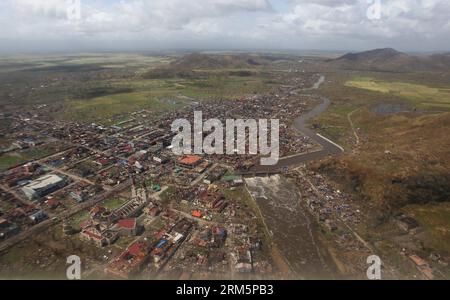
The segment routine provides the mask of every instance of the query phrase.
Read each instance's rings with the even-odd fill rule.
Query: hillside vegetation
[[[332,99],[332,106],[324,113],[311,122],[321,133],[344,146],[346,154],[315,163],[313,167],[323,172],[354,194],[360,199],[362,204],[375,212],[372,221],[376,223],[385,217],[391,216],[401,209],[413,204],[419,205],[450,202],[450,141],[447,137],[450,130],[450,114],[447,106],[450,102],[450,88],[438,73],[429,73],[425,84],[421,83],[422,73],[392,74],[384,80],[384,73],[353,72],[349,73],[336,72],[328,75],[329,83],[320,90],[323,95]],[[441,82],[433,86],[432,82]]]
[[[329,64],[344,69],[372,71],[397,72],[437,71],[447,71],[450,67],[450,54],[446,53],[424,56],[416,56],[400,52],[390,48],[378,49],[357,53],[350,53],[346,54],[341,57],[329,61]]]

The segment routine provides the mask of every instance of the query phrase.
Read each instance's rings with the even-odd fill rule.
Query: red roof
[[[46,202],[48,206],[53,207],[57,206],[59,205],[59,201],[55,200],[57,199],[52,198],[50,200],[49,198]]]
[[[186,156],[179,159],[179,162],[186,165],[193,165],[199,162],[202,158],[198,156],[194,156],[190,155],[191,156]]]
[[[418,256],[416,255],[411,255],[410,258],[415,264],[419,266],[423,266],[427,265],[427,262]]]
[[[155,216],[160,213],[160,211],[159,207],[156,206],[154,207],[151,209],[150,209],[149,213],[154,216]]]
[[[90,185],[89,183],[85,182],[81,181],[83,182],[79,182],[79,186],[82,187],[86,187]]]
[[[104,158],[101,158],[97,160],[98,163],[104,166],[105,165],[107,165],[109,161],[108,160]]]
[[[92,238],[99,240],[103,239],[102,238],[102,236],[97,234],[93,232],[88,230],[84,230],[83,233],[91,237]]]
[[[159,230],[160,231],[155,232],[155,237],[158,239],[162,238],[165,234],[166,232],[167,231],[163,228]]]
[[[93,207],[90,212],[90,214],[94,214],[95,215],[99,213],[101,213],[107,210],[104,207],[100,206],[96,205],[98,206]]]
[[[89,219],[87,219],[83,221],[79,224],[82,229],[86,228],[92,225],[93,224],[91,220]]]
[[[202,213],[200,211],[196,210],[192,212],[192,216],[194,217],[201,218],[202,217]]]
[[[136,255],[134,256],[141,254],[144,247],[144,244],[142,243],[135,243],[132,245],[127,249],[129,254]]]
[[[119,220],[116,226],[120,228],[133,229],[136,227],[136,219],[132,218],[130,219],[123,219]]]

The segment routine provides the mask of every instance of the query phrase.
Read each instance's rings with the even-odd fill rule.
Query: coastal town
[[[23,281],[36,282],[36,288],[26,289],[35,295],[49,281],[62,281],[69,285],[93,282],[101,299],[110,291],[117,297],[129,296],[132,290],[119,285],[142,282],[151,294],[206,298],[228,296],[275,296],[280,298],[293,293],[322,293],[320,281],[341,281],[327,291],[360,297],[363,291],[351,287],[353,281],[444,281],[450,279],[450,23],[450,1],[440,0],[300,0],[5,0],[0,2],[0,263],[0,280],[16,294]],[[407,290],[417,295],[420,283]],[[115,287],[102,286],[105,280]]]
[[[175,156],[171,150],[174,134],[169,127],[174,119],[185,116],[184,112],[173,112],[163,115],[159,120],[149,119],[146,110],[119,117],[123,120],[110,126],[64,122],[43,121],[47,107],[43,106],[32,112],[2,113],[2,117],[11,121],[8,127],[2,129],[2,137],[12,141],[9,147],[1,149],[2,154],[28,153],[40,156],[3,171],[1,175],[1,237],[0,250],[5,251],[38,233],[54,228],[68,238],[76,238],[101,250],[112,248],[103,255],[102,270],[105,276],[127,278],[132,276],[167,277],[214,276],[256,274],[272,274],[273,266],[263,228],[248,198],[243,175],[255,166],[258,157],[252,156],[191,155]],[[242,118],[257,113],[258,117],[279,116],[281,124],[280,133],[280,151],[282,156],[318,150],[320,146],[294,129],[289,122],[312,104],[306,100],[298,102],[295,91],[298,87],[282,87],[278,93],[269,95],[253,95],[236,101],[242,101],[242,105],[226,102],[192,104],[190,109],[203,112],[205,118]],[[310,80],[318,80],[314,75]]]
[[[280,156],[288,161],[283,165],[260,169],[258,155],[174,155],[172,141],[175,133],[170,130],[173,120],[186,117],[186,110],[169,112],[157,117],[145,110],[117,116],[112,124],[80,123],[46,120],[47,106],[38,106],[34,111],[14,112],[2,112],[2,118],[9,120],[9,126],[2,128],[1,136],[12,143],[0,150],[4,154],[12,156],[26,153],[29,159],[3,171],[0,176],[1,203],[0,210],[0,251],[8,253],[11,248],[19,247],[33,237],[46,232],[52,236],[55,244],[70,241],[71,247],[62,251],[69,255],[72,247],[86,256],[85,276],[92,278],[202,279],[219,278],[297,278],[293,268],[278,251],[273,235],[254,199],[257,195],[248,190],[246,177],[283,175],[293,180],[301,190],[303,207],[318,223],[324,231],[335,236],[342,252],[354,253],[351,258],[355,267],[352,272],[357,274],[366,268],[365,259],[374,249],[351,229],[360,222],[361,212],[352,202],[348,195],[330,186],[322,176],[304,168],[305,154],[332,155],[335,150],[327,151],[324,142],[339,150],[339,146],[316,136],[303,135],[294,125],[294,120],[322,103],[323,99],[307,93],[312,87],[318,88],[325,78],[318,74],[303,74],[268,94],[255,94],[231,101],[195,102],[189,103],[189,111],[202,111],[204,118],[235,119],[276,117],[280,120]],[[54,254],[48,257],[38,245],[34,246],[39,258],[29,263],[53,271],[65,260]],[[409,254],[424,278],[433,279],[435,275],[427,263],[417,255]],[[403,220],[404,227],[414,227],[414,220]]]

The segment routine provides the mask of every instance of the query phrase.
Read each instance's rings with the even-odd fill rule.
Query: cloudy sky
[[[406,51],[450,51],[450,1],[446,0],[0,0],[0,51],[58,51],[192,49],[280,49],[359,50],[383,47],[392,47]]]

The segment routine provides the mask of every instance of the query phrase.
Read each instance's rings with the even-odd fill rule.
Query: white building
[[[67,183],[66,179],[54,174],[50,174],[41,177],[24,186],[22,190],[27,197],[31,200],[40,198],[45,196],[65,186]]]

